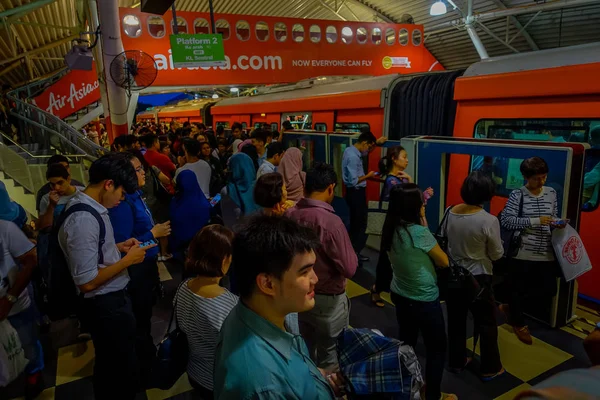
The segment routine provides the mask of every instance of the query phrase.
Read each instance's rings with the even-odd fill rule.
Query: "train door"
[[[297,132],[291,131],[285,133],[283,137],[283,143],[285,148],[296,147],[302,151],[303,155],[303,170],[305,171],[313,166],[315,162],[328,162],[328,156],[327,152],[328,142],[328,138],[326,133],[307,132]]]

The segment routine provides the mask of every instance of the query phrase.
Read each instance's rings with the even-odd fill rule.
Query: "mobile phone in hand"
[[[144,242],[140,244],[140,248],[144,248],[149,246],[157,244],[155,240],[150,240],[145,242]]]
[[[221,194],[217,194],[211,199],[210,203],[213,208],[221,199]]]

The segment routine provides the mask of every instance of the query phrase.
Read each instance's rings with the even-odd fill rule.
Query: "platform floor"
[[[441,386],[444,391],[457,394],[460,399],[477,400],[489,400],[493,399],[512,400],[516,393],[537,383],[558,372],[569,369],[587,367],[589,363],[582,347],[582,340],[600,318],[600,313],[580,304],[577,310],[578,320],[573,323],[573,327],[553,329],[533,321],[528,321],[535,343],[531,346],[523,345],[512,332],[511,327],[499,319],[499,342],[502,361],[508,373],[492,382],[484,383],[477,376],[477,360],[465,371],[458,375],[446,372]],[[91,376],[93,371],[94,351],[92,342],[76,343],[76,327],[72,321],[63,321],[52,325],[50,332],[43,336],[46,366],[44,377],[46,389],[38,399],[51,400],[93,399]],[[354,327],[376,328],[391,337],[397,336],[397,325],[393,305],[388,301],[384,308],[378,308],[371,304],[367,288],[373,285],[377,255],[374,251],[366,250],[365,254],[371,256],[371,261],[359,270],[347,289],[351,302],[350,324]],[[170,313],[172,297],[181,279],[181,269],[177,264],[169,262],[161,266],[161,279],[165,285],[166,295],[154,309],[153,324],[153,335],[157,343],[164,336]],[[201,397],[193,391],[184,375],[170,391],[153,390],[138,395],[139,399],[159,400],[166,399],[200,399]],[[0,399],[12,399],[21,396],[22,382],[16,382],[7,388],[0,390]],[[421,342],[415,350],[423,363],[424,347]]]

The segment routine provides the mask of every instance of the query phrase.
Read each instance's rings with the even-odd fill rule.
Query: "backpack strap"
[[[84,211],[89,213],[93,215],[97,221],[99,225],[99,237],[100,237],[98,245],[98,264],[104,264],[104,258],[103,254],[102,247],[105,242],[106,234],[106,229],[105,224],[101,216],[96,209],[91,206],[87,204],[81,203],[77,203],[65,210],[61,213],[57,222],[56,226],[57,232],[68,217],[72,214],[76,212]]]
[[[444,231],[443,227],[448,217],[450,211],[453,207],[453,205],[450,205],[445,211],[443,218],[440,223],[437,229],[435,234],[436,236],[440,236],[442,235]]]

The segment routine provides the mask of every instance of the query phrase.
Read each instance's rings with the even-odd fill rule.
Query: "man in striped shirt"
[[[551,236],[551,229],[561,227],[558,221],[558,207],[557,192],[552,188],[545,185],[549,170],[546,162],[537,156],[522,161],[520,170],[526,182],[524,186],[512,192],[501,216],[500,224],[506,229],[520,231],[522,243],[517,255],[510,260],[509,269],[510,281],[512,285],[508,305],[504,304],[499,307],[505,313],[517,336],[521,341],[527,344],[532,344],[532,338],[523,316],[525,304],[545,306],[556,293],[556,281],[559,271],[552,247]]]

